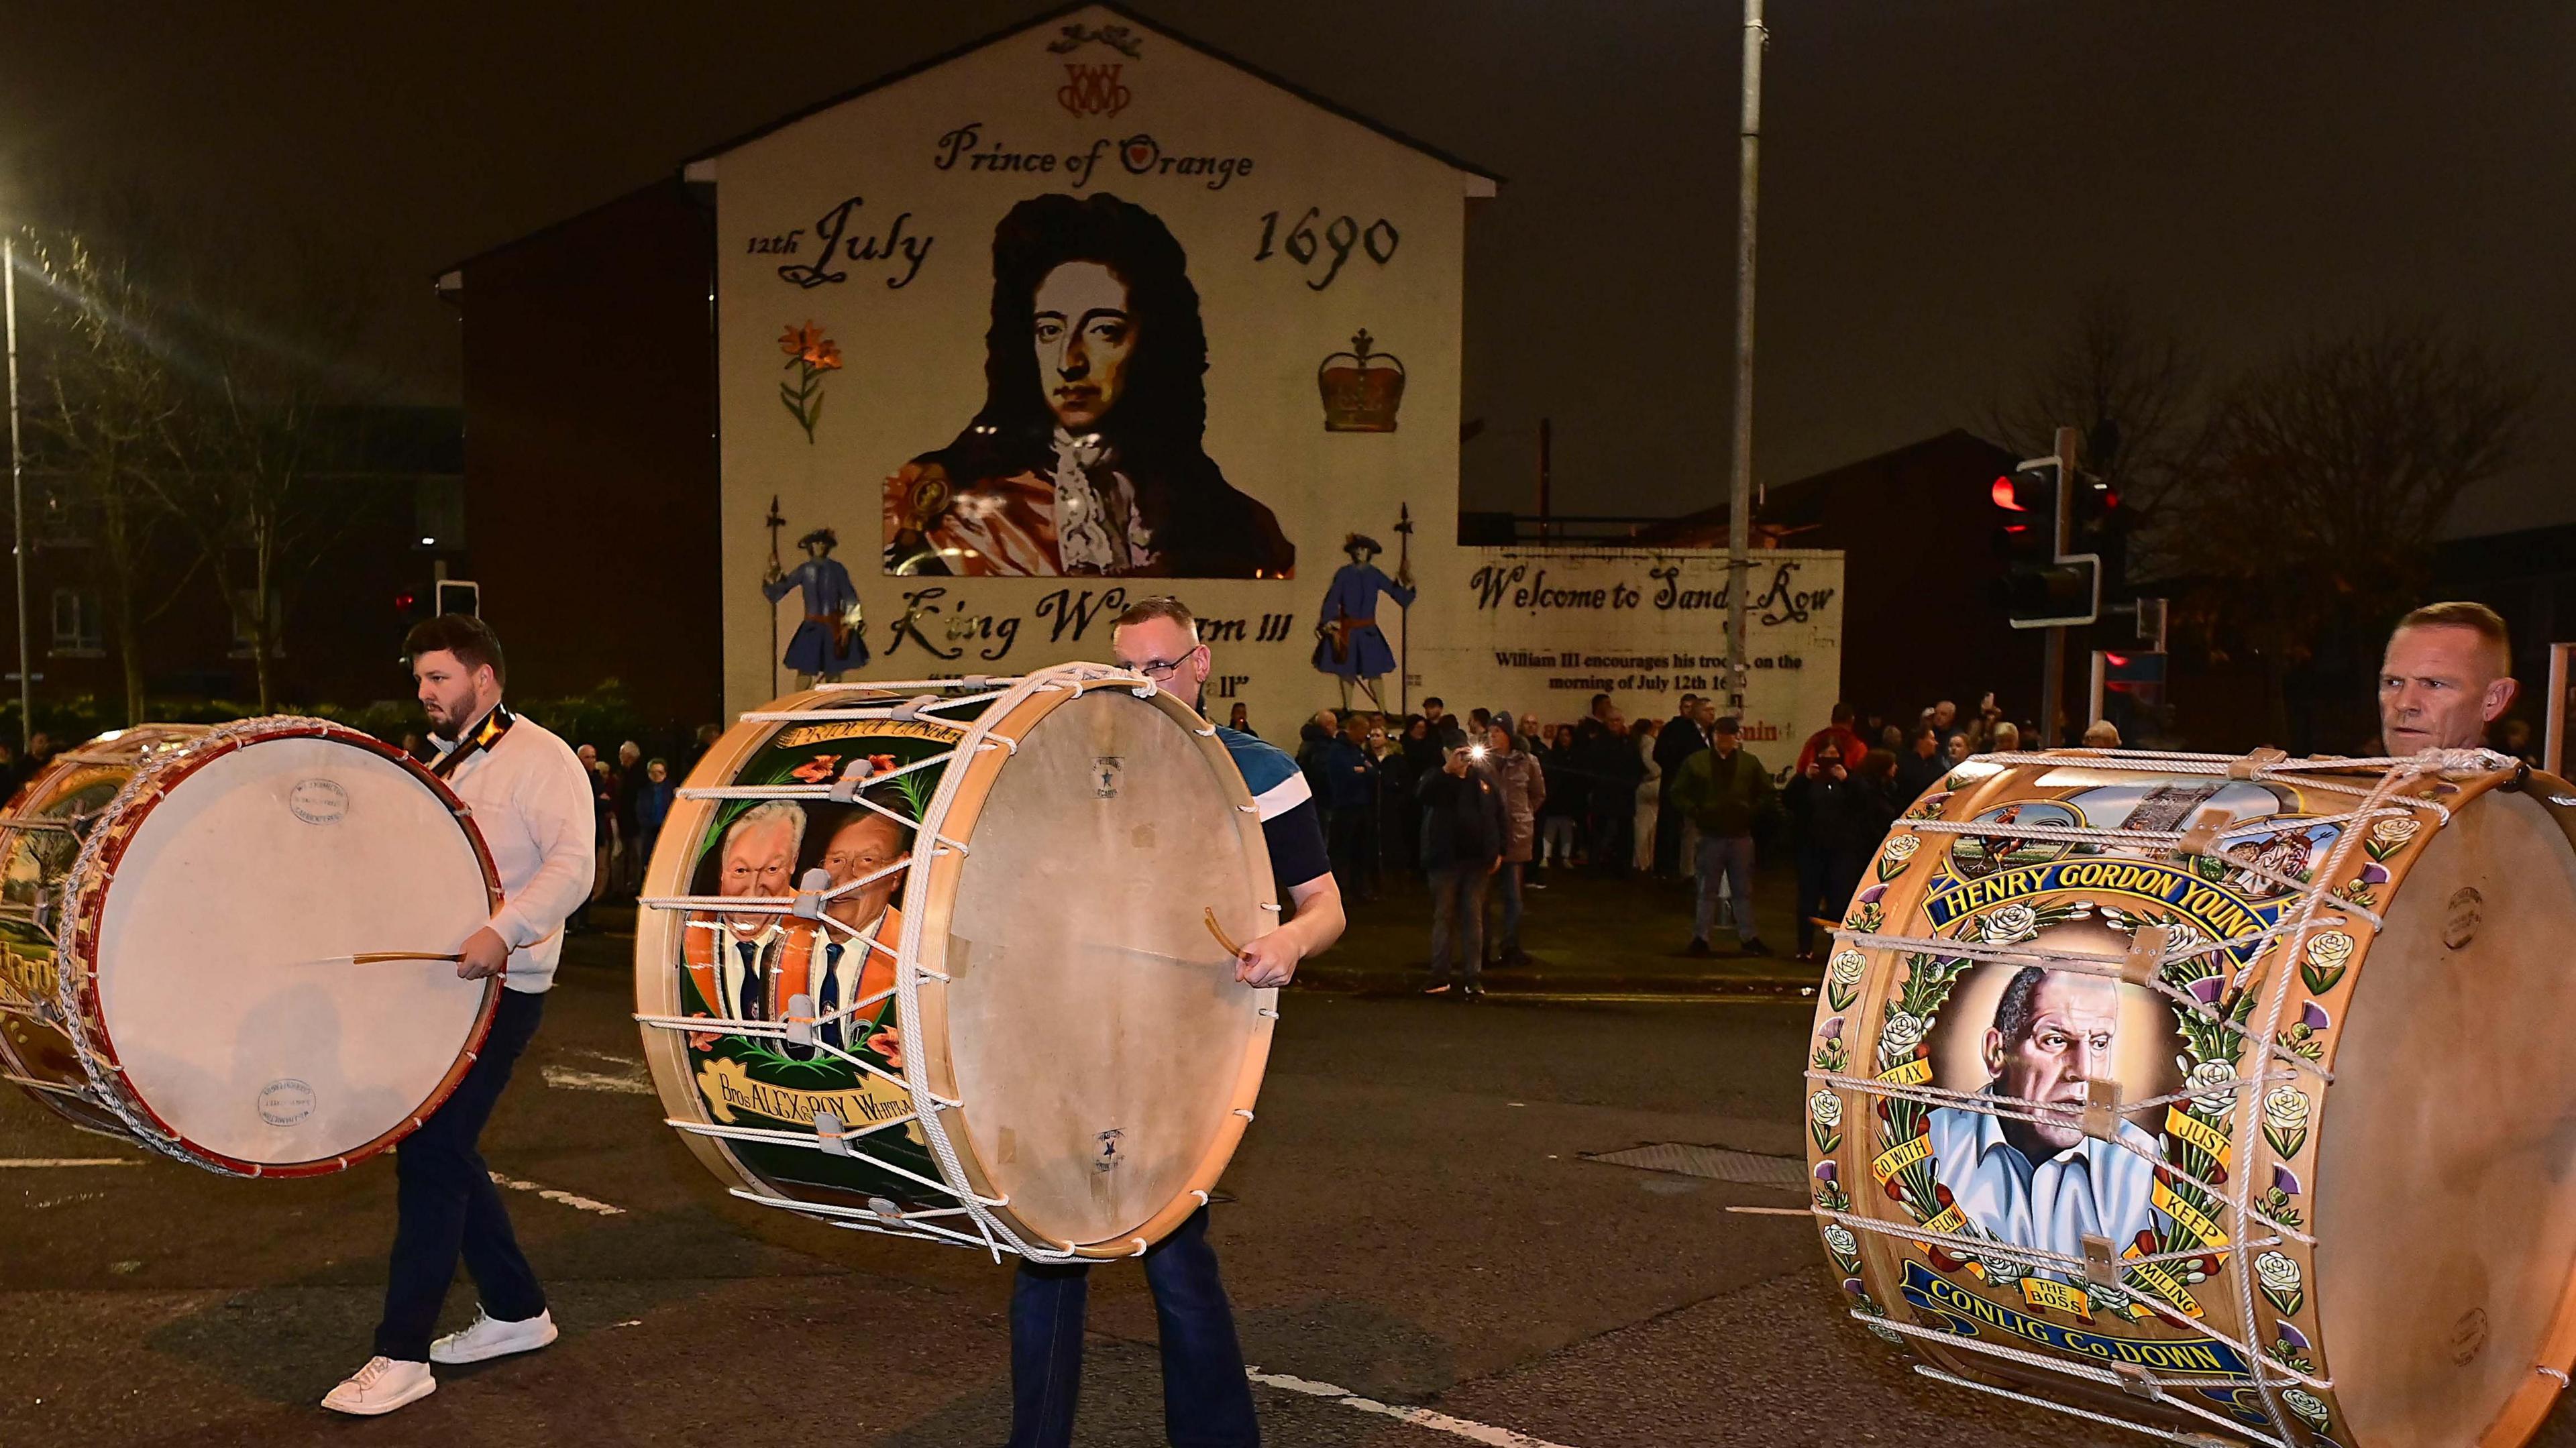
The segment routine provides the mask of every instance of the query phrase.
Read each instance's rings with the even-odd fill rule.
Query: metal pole
[[[2060,625],[2046,629],[2043,692],[2037,723],[2039,749],[2056,748],[2060,742],[2057,717],[2063,694],[2068,645],[2068,627]],[[2055,432],[2054,447],[2057,464],[2057,479],[2053,529],[2052,560],[2064,558],[2071,538],[2071,512],[2080,435],[2077,429],[2062,426]]]
[[[1756,234],[1761,57],[1768,40],[1760,0],[1745,0],[1743,39],[1743,85],[1739,167],[1740,192],[1737,264],[1736,369],[1733,403],[1733,435],[1729,533],[1727,644],[1729,710],[1741,710],[1747,682],[1747,590],[1750,566],[1748,551],[1751,520]]]
[[[21,725],[20,760],[25,761],[32,745],[32,679],[29,643],[27,569],[23,501],[23,457],[19,381],[17,312],[15,296],[14,237],[0,232],[0,310],[5,310],[12,497],[12,534],[15,577],[18,675],[20,685]]]

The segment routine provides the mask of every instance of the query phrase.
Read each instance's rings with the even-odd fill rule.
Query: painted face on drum
[[[2072,1106],[2073,1114],[2043,1122],[1999,1121],[2005,1139],[2035,1163],[2086,1141],[2080,1122],[2088,1078],[2109,1079],[2115,1071],[2113,1056],[2119,1009],[2117,986],[2105,980],[2071,972],[2045,971],[2018,1003],[2012,986],[1998,1006],[1996,1025],[1985,1033],[1984,1056],[1998,1096]]]
[[[1058,266],[1039,284],[1033,299],[1033,335],[1041,385],[1057,422],[1069,432],[1079,436],[1095,428],[1123,396],[1124,373],[1137,334],[1128,313],[1127,287],[1108,266],[1094,261],[1074,261]]]
[[[845,822],[828,842],[821,864],[835,887],[859,879],[909,858],[905,831],[893,821],[873,813],[864,813]],[[825,913],[853,929],[864,929],[880,917],[905,879],[899,871],[838,898],[825,906]]]
[[[2477,748],[2486,742],[2486,726],[2508,708],[2517,690],[2499,646],[2471,628],[2443,625],[2402,628],[2391,634],[2378,684],[2383,745],[2392,756],[2409,756],[2428,748]]]
[[[727,897],[790,897],[792,874],[798,843],[792,823],[780,820],[752,820],[732,828],[725,841],[718,882],[718,894]],[[727,922],[736,932],[751,936],[768,927],[777,917],[760,914],[726,916]]]

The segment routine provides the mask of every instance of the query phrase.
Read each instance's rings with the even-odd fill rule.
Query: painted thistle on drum
[[[1838,1016],[1830,1019],[1818,1034],[1818,1044],[1810,1059],[1815,1070],[1838,1074],[1843,1073],[1849,1065],[1848,1049],[1842,1039],[1844,1019]]]
[[[791,323],[779,338],[779,345],[788,358],[786,366],[798,370],[796,383],[780,382],[779,388],[782,404],[803,430],[811,446],[825,399],[821,390],[821,379],[824,373],[843,369],[840,349],[810,318],[801,328]]]

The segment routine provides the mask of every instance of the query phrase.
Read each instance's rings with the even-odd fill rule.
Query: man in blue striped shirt
[[[1167,1436],[1198,1448],[1254,1448],[1260,1433],[1231,1313],[1213,1249],[1206,1240],[1207,1211],[1204,1205],[1173,1233],[1147,1251],[1143,1262],[1160,1321]],[[1219,726],[1217,731],[1258,806],[1278,893],[1289,904],[1280,927],[1245,944],[1235,971],[1239,980],[1255,987],[1285,986],[1303,958],[1330,947],[1346,926],[1341,898],[1329,865],[1320,816],[1305,777],[1290,757],[1255,736]],[[1014,1403],[1011,1448],[1064,1448],[1070,1444],[1081,1372],[1088,1266],[1044,1265],[1024,1261],[1019,1267],[1011,1307]],[[1195,709],[1203,708],[1201,690],[1212,664],[1190,611],[1176,598],[1165,596],[1140,601],[1118,617],[1112,641],[1115,657]]]

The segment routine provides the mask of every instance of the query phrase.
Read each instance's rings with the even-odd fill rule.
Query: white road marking
[[[557,1202],[575,1209],[607,1216],[623,1215],[625,1209],[567,1192],[544,1187],[537,1183],[511,1178],[497,1172],[488,1172],[493,1183],[509,1189],[534,1193],[543,1199]]]
[[[596,1091],[651,1096],[657,1093],[651,1082],[629,1075],[614,1075],[551,1065],[542,1068],[544,1084],[552,1088]]]
[[[75,1168],[98,1167],[129,1167],[145,1165],[144,1160],[136,1158],[28,1158],[24,1159],[0,1159],[0,1168]]]
[[[1256,1383],[1333,1401],[1342,1406],[1390,1418],[1496,1448],[1568,1448],[1564,1445],[1503,1428],[1474,1422],[1421,1408],[1387,1404],[1358,1396],[1339,1386],[1290,1376],[1265,1373],[1256,1367],[1246,1366],[1247,1376]]]

